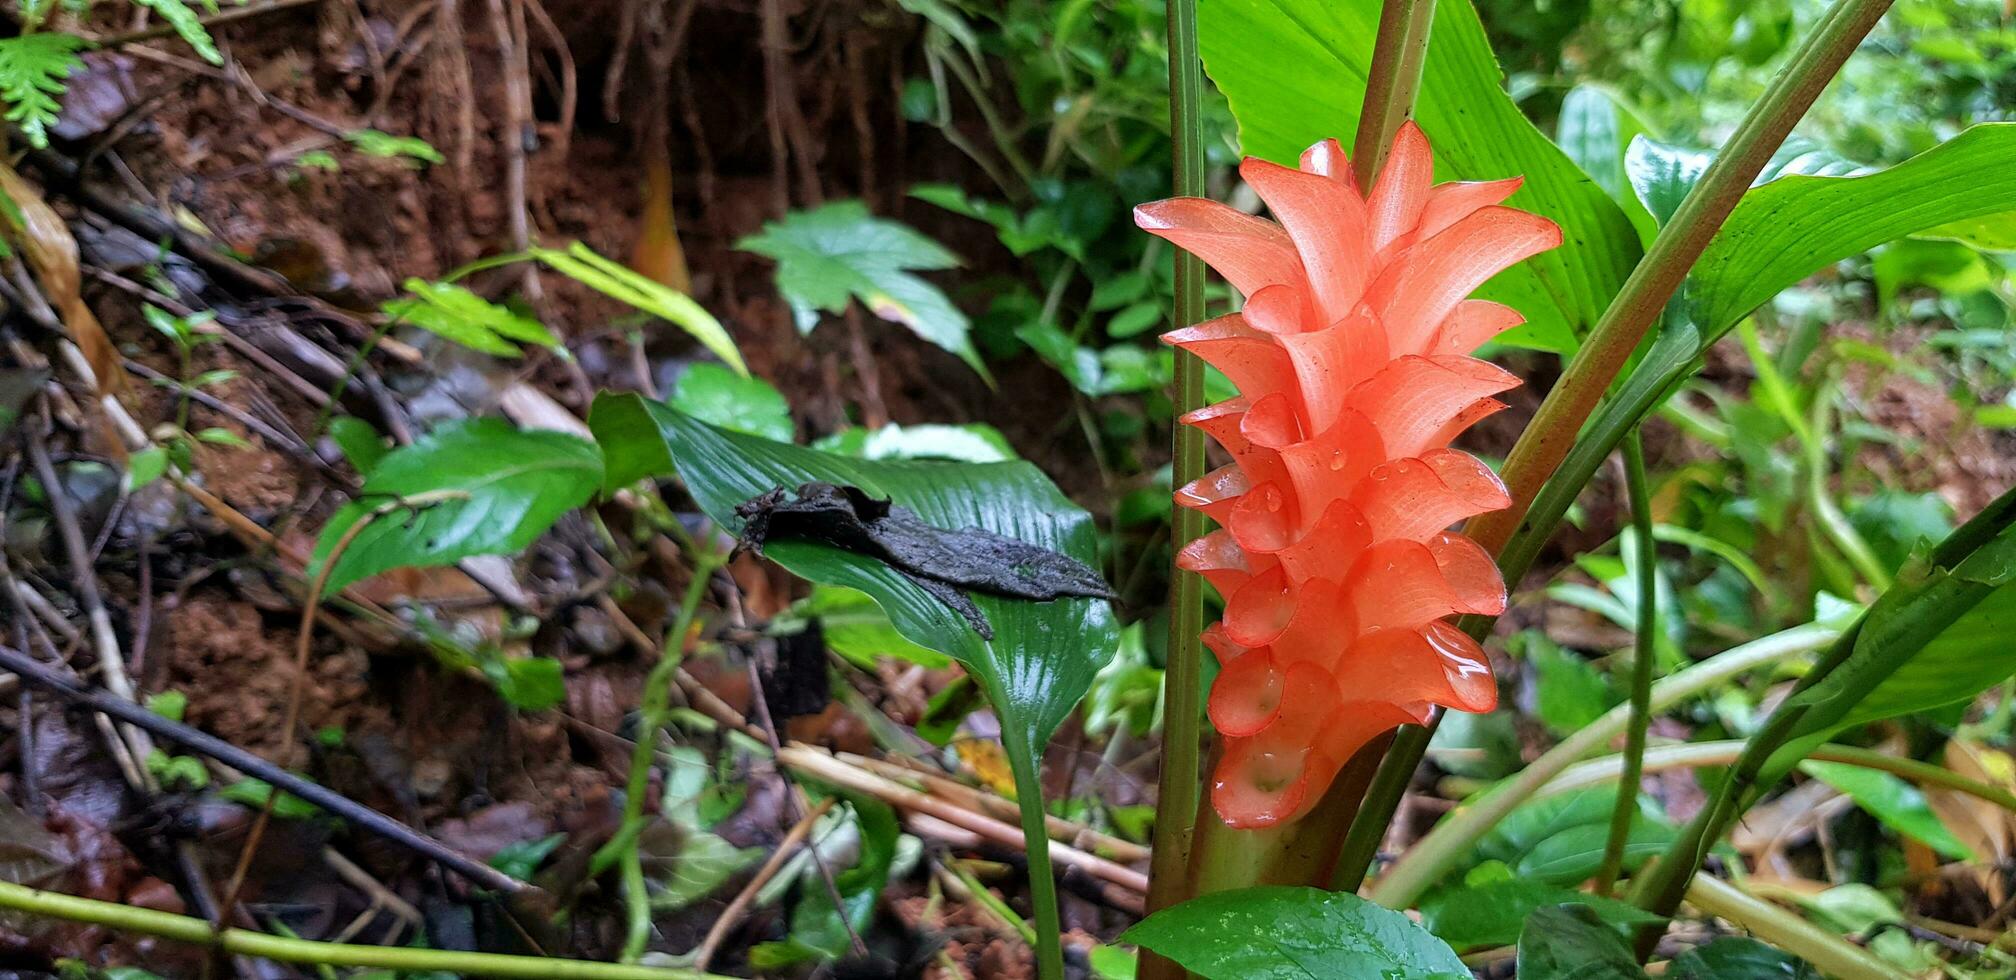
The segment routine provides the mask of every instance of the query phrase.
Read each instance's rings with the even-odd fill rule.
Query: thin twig
[[[828,798],[821,801],[797,821],[755,875],[717,917],[700,945],[693,953],[692,964],[695,969],[705,970],[721,944],[739,922],[760,891],[777,873],[786,861],[805,840],[818,820],[833,806],[834,798]]]
[[[10,647],[0,645],[0,667],[33,684],[197,754],[206,756],[269,784],[274,790],[294,795],[354,825],[435,862],[482,887],[513,894],[529,891],[531,887],[452,849],[446,845],[380,813],[220,739],[94,689],[90,689]]]
[[[319,4],[323,0],[272,0],[263,4],[233,8],[201,18],[199,22],[205,29],[214,29],[234,22],[300,7]],[[99,36],[85,35],[87,40],[102,48],[111,48],[173,35],[178,31],[173,24],[164,23],[148,28],[119,34]]]

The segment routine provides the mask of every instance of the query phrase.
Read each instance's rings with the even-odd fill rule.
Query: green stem
[[[1513,501],[1511,507],[1474,519],[1467,530],[1487,551],[1498,552],[1521,525],[1527,506],[1567,454],[1583,424],[1732,210],[1792,129],[1891,4],[1892,0],[1836,0],[1789,62],[1781,69],[1660,233],[1598,321],[1509,455],[1503,475]]]
[[[2016,813],[2016,792],[1968,778],[1934,764],[1847,745],[1824,744],[1807,753],[1812,760],[1841,763],[1890,773],[1915,783],[1962,793]],[[1642,771],[1653,772],[1672,769],[1730,765],[1739,758],[1745,743],[1736,739],[1660,746],[1646,752],[1641,763]],[[1617,781],[1627,760],[1621,755],[1593,759],[1571,766],[1532,795],[1536,800]]]
[[[1602,862],[1595,880],[1596,894],[1608,896],[1622,868],[1625,847],[1637,803],[1651,710],[1651,695],[1657,631],[1657,559],[1650,509],[1650,494],[1640,433],[1636,429],[1625,439],[1624,450],[1627,489],[1636,541],[1637,619],[1629,703],[1630,717],[1623,757],[1624,766],[1618,788]]]
[[[1506,581],[1518,582],[1612,442],[1595,455],[1578,478],[1559,485],[1550,478],[1577,445],[1582,426],[1752,180],[1849,55],[1888,8],[1892,0],[1838,0],[1789,64],[1779,73],[1640,262],[1547,397],[1508,458],[1502,474],[1513,501],[1510,507],[1472,519],[1464,529],[1484,549],[1497,555]],[[1385,830],[1426,750],[1433,730],[1404,725],[1375,778],[1340,859],[1334,886],[1348,891],[1361,882]],[[1663,400],[1670,382],[1634,394],[1643,406],[1631,422]],[[1544,486],[1551,494],[1560,486],[1558,506],[1546,513],[1528,513]],[[1482,637],[1492,620],[1466,616],[1465,630]],[[1625,425],[1609,437],[1621,440]]]
[[[1386,0],[1382,7],[1372,60],[1369,66],[1366,93],[1353,148],[1354,171],[1360,189],[1369,191],[1400,126],[1411,115],[1422,75],[1435,5],[1434,0]]]
[[[1617,706],[1586,727],[1579,729],[1511,778],[1470,800],[1442,820],[1375,884],[1369,897],[1392,909],[1411,905],[1428,887],[1448,873],[1476,839],[1571,766],[1609,743],[1628,726],[1631,710],[1628,705]],[[1841,631],[1817,624],[1807,624],[1734,648],[1678,672],[1652,686],[1650,709],[1658,712],[1700,694],[1746,672],[1815,650],[1836,640]]]
[[[1195,573],[1172,568],[1170,631],[1165,675],[1163,753],[1159,784],[1147,909],[1152,913],[1182,899],[1200,793],[1199,761],[1202,678],[1203,582]],[[1195,0],[1170,0],[1167,6],[1174,194],[1201,197],[1205,191],[1205,161],[1200,119],[1202,78],[1198,49]],[[1175,255],[1174,327],[1183,328],[1204,318],[1204,268],[1200,258],[1179,249]],[[1205,441],[1202,431],[1177,423],[1173,433],[1173,486],[1182,487],[1205,473]],[[1179,350],[1174,357],[1174,412],[1179,417],[1204,405],[1204,365],[1195,355]],[[1206,532],[1203,514],[1180,506],[1172,516],[1172,546],[1178,551]],[[1145,975],[1154,976],[1153,958],[1144,953]]]
[[[236,929],[215,930],[201,919],[38,890],[0,880],[0,907],[34,915],[105,926],[122,932],[155,936],[175,941],[218,948],[224,952],[279,962],[337,967],[392,970],[407,973],[447,972],[467,975],[536,980],[727,980],[716,975],[681,969],[656,968],[515,955],[317,942]]]
[[[1009,762],[1016,788],[1021,826],[1027,851],[1028,876],[1034,916],[1038,975],[1041,980],[1062,980],[1064,973],[1059,915],[1055,881],[1049,854],[1049,839],[1040,778],[1033,745],[1023,733],[1003,731],[1002,745]],[[991,703],[1001,704],[1009,702],[994,699],[990,691]]]
[[[1687,893],[1688,901],[1712,917],[1726,920],[1770,943],[1805,960],[1827,976],[1853,980],[1905,980],[1906,975],[1830,931],[1821,928],[1791,912],[1742,891],[1732,885],[1711,877],[1697,879]]]
[[[1634,879],[1633,902],[1662,916],[1676,909],[1709,847],[1752,802],[1791,766],[1783,751],[1797,738],[1838,727],[1853,709],[1929,642],[1995,590],[1996,566],[2016,560],[2016,541],[2000,537],[2016,518],[2016,488],[2005,493],[1933,550],[1931,572],[1914,576],[1885,593],[1805,676],[1752,737],[1712,799],[1689,823],[1656,866]],[[1658,934],[1650,929],[1640,934],[1640,951],[1648,951]],[[1971,573],[1961,566],[1978,562],[1985,567]],[[1853,658],[1854,669],[1841,669]]]
[[[633,962],[645,952],[651,926],[650,901],[637,847],[644,824],[644,805],[649,792],[649,775],[656,755],[657,735],[669,720],[669,693],[683,661],[684,643],[715,570],[726,560],[720,554],[708,551],[696,554],[691,578],[659,660],[645,680],[635,745],[627,778],[622,821],[616,834],[593,856],[590,867],[598,873],[620,862],[626,910],[626,935],[622,956],[625,962]]]

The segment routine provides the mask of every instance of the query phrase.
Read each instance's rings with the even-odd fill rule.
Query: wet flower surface
[[[1199,256],[1246,296],[1242,311],[1171,332],[1163,340],[1195,353],[1230,378],[1241,394],[1183,417],[1222,446],[1233,462],[1176,491],[1177,503],[1203,511],[1221,526],[1180,553],[1181,566],[1204,575],[1226,598],[1225,613],[1203,637],[1224,666],[1208,698],[1209,716],[1225,741],[1211,789],[1214,808],[1233,827],[1265,827],[1306,813],[1359,746],[1397,724],[1425,721],[1433,705],[1483,712],[1496,705],[1496,686],[1483,650],[1446,620],[1453,615],[1501,613],[1506,591],[1492,557],[1450,526],[1510,502],[1492,470],[1448,443],[1477,421],[1505,406],[1493,396],[1518,385],[1517,378],[1469,353],[1523,318],[1508,306],[1466,297],[1498,271],[1560,243],[1560,230],[1545,218],[1502,205],[1520,181],[1433,183],[1433,155],[1422,131],[1406,123],[1369,193],[1357,186],[1348,159],[1335,139],[1312,145],[1295,169],[1248,157],[1239,172],[1279,220],[1277,224],[1206,199],[1175,198],[1136,208],[1139,226]]]

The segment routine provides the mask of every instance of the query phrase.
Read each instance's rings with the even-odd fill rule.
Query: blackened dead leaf
[[[959,614],[985,639],[993,639],[992,629],[965,591],[1038,601],[1074,596],[1113,599],[1114,594],[1095,570],[1067,555],[977,528],[950,530],[929,525],[907,509],[873,497],[859,488],[811,481],[797,488],[795,501],[782,486],[746,501],[735,510],[745,521],[741,536],[742,546],[759,552],[769,539],[811,539],[880,560],[902,573]]]

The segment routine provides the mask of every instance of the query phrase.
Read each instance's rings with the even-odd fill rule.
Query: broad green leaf
[[[1626,156],[1626,172],[1635,195],[1650,215],[1662,226],[1669,221],[1687,195],[1705,172],[1713,157],[1713,153],[1662,143],[1640,134],[1629,143]]]
[[[1585,904],[1547,906],[1536,910],[1528,918],[1519,937],[1515,974],[1522,980],[1642,980],[1645,976],[1624,936]]]
[[[1564,230],[1564,244],[1494,278],[1478,295],[1509,304],[1527,317],[1527,324],[1501,337],[1504,342],[1554,351],[1571,351],[1621,285],[1640,253],[1637,236],[1623,210],[1528,120],[1502,88],[1502,73],[1471,3],[1447,0],[1436,5],[1416,115],[1435,147],[1438,179],[1474,180],[1524,176],[1525,186],[1507,202],[1555,220]],[[1199,35],[1207,70],[1230,102],[1246,153],[1291,165],[1306,146],[1328,137],[1350,146],[1357,126],[1381,5],[1330,0],[1212,0],[1199,6]]]
[[[637,395],[602,395],[589,417],[616,486],[676,470],[697,502],[724,529],[741,527],[734,507],[762,493],[815,480],[854,486],[913,510],[923,521],[944,528],[977,527],[1062,552],[1097,566],[1096,538],[1090,517],[1064,497],[1034,466],[1024,462],[976,464],[856,459],[724,431]],[[1043,744],[1083,695],[1116,646],[1116,631],[1110,608],[1102,601],[1075,597],[1039,603],[980,594],[971,596],[991,625],[996,638],[984,641],[961,617],[902,574],[869,557],[805,540],[776,540],[765,544],[765,555],[803,578],[866,592],[881,605],[898,631],[913,642],[956,658],[981,682],[1001,719],[1004,745],[1012,758]]]
[[[817,440],[813,445],[819,450],[870,459],[939,459],[980,463],[999,462],[1017,459],[1017,454],[999,430],[984,423],[899,425],[892,423],[874,430],[853,426]]]
[[[1696,320],[1712,338],[1779,292],[1827,264],[1899,238],[1969,219],[2016,210],[2016,168],[2008,164],[2016,155],[2016,122],[1976,125],[1936,147],[1895,166],[1860,176],[1785,176],[1747,192],[1690,276],[1690,293]]]
[[[1955,241],[1986,251],[2016,251],[2016,210],[1954,221],[1918,232],[1917,237]]]
[[[47,127],[55,123],[61,110],[57,97],[65,93],[67,77],[82,64],[76,52],[86,44],[82,38],[61,31],[46,31],[0,39],[0,100],[6,104],[5,119],[18,125],[31,145],[39,148],[47,146]]]
[[[1533,664],[1537,677],[1539,719],[1558,735],[1564,736],[1586,726],[1604,714],[1616,700],[1601,672],[1584,658],[1553,643],[1535,630],[1525,635],[1525,658]]]
[[[960,357],[985,378],[987,373],[971,340],[969,320],[940,289],[913,273],[919,270],[942,270],[959,266],[958,258],[935,241],[898,222],[871,216],[862,201],[836,201],[809,211],[794,212],[737,243],[737,248],[770,257],[777,263],[776,285],[792,309],[800,332],[809,332],[818,322],[820,312],[841,313],[856,299],[880,318],[906,326],[922,338]]]
[[[1519,878],[1559,886],[1571,886],[1587,878],[1600,866],[1616,791],[1613,787],[1597,787],[1528,802],[1513,810],[1477,842],[1469,864],[1496,860],[1513,869]],[[1624,848],[1628,867],[1660,853],[1676,834],[1671,825],[1640,813],[1635,816]]]
[[[1803,960],[1751,938],[1740,936],[1725,936],[1683,952],[1672,960],[1666,975],[1670,980],[1729,980],[1733,978],[1753,978],[1757,980],[1821,980],[1821,974]]]
[[[1470,977],[1470,972],[1452,950],[1402,913],[1386,909],[1356,895],[1302,887],[1269,886],[1213,893],[1155,913],[1128,930],[1120,939],[1148,948],[1207,980],[1334,980],[1348,977],[1369,980],[1451,980]]]
[[[669,402],[672,406],[706,422],[729,430],[783,442],[791,442],[795,433],[788,402],[780,392],[763,379],[738,374],[722,366],[708,363],[694,363],[679,376]]]
[[[1626,155],[1635,138],[1648,132],[1648,126],[1623,101],[1622,96],[1609,87],[1595,83],[1577,84],[1563,99],[1556,126],[1556,142],[1566,155],[1626,211],[1642,242],[1648,245],[1658,229],[1627,178]]]
[[[459,285],[410,278],[403,284],[409,295],[383,303],[380,310],[395,322],[411,323],[441,337],[480,352],[510,358],[523,356],[518,344],[534,344],[565,354],[565,349],[554,335],[535,319],[479,297]]]
[[[2016,658],[2011,658],[2007,638],[2016,627],[2016,530],[2005,530],[1950,568],[1932,568],[1919,561],[1900,572],[1897,583],[1878,598],[1859,624],[1849,656],[1821,680],[1787,700],[1779,710],[1798,709],[1804,712],[1788,743],[1774,755],[1764,775],[1776,779],[1830,734],[1845,728],[1964,700],[2016,673]]]
[[[535,247],[528,252],[531,256],[554,270],[619,301],[677,325],[737,373],[747,375],[747,367],[733,340],[715,317],[688,296],[638,273],[595,252],[577,240],[563,250]]]
[[[336,511],[317,540],[314,563],[318,568],[358,522],[377,512],[368,525],[354,532],[329,574],[325,589],[332,594],[354,581],[394,568],[446,565],[479,554],[509,554],[525,549],[566,512],[588,501],[602,481],[602,460],[593,443],[551,431],[521,431],[498,419],[471,419],[445,425],[407,446],[387,454],[368,474],[357,500]]]
[[[1894,830],[1911,837],[1952,858],[1970,859],[1974,857],[1968,848],[1952,834],[1933,812],[1922,792],[1902,779],[1890,773],[1843,763],[1810,760],[1800,763],[1801,770],[1849,796],[1860,807]]]
[[[2016,586],[2006,584],[1994,589],[1950,626],[1939,633],[1884,682],[1848,717],[1847,726],[1940,707],[1970,698],[2016,673],[2016,656],[2012,656],[2009,638],[2016,635]]]
[[[1421,904],[1422,924],[1458,950],[1517,943],[1524,922],[1535,909],[1567,903],[1581,903],[1591,906],[1609,923],[1648,923],[1661,921],[1659,917],[1619,900],[1581,893],[1571,888],[1517,878],[1439,891],[1426,898]]]

